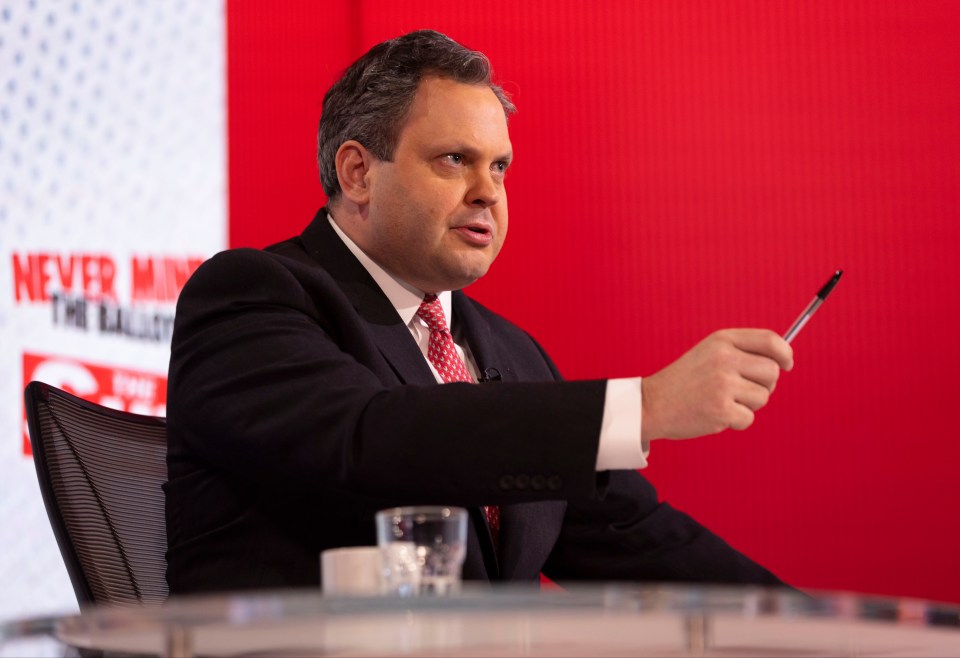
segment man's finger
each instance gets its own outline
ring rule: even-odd
[[[765,406],[769,402],[770,392],[766,387],[750,382],[745,381],[741,389],[734,395],[734,401],[754,412]]]
[[[753,423],[755,419],[755,414],[748,407],[736,403],[734,411],[731,412],[731,420],[729,424],[730,429],[737,430],[744,430],[750,427]]]
[[[790,371],[793,366],[793,349],[783,338],[772,331],[763,329],[743,329],[730,331],[730,337],[735,347],[743,351],[773,359],[783,370]]]
[[[778,380],[781,371],[777,362],[769,358],[747,353],[744,357],[739,369],[741,376],[750,382],[754,383],[763,387],[771,393]]]

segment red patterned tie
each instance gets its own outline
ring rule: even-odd
[[[438,372],[444,383],[459,382],[465,382],[474,383],[464,363],[457,353],[451,334],[447,326],[442,307],[436,295],[428,294],[424,298],[416,314],[423,319],[430,331],[428,351],[428,359]]]
[[[416,314],[426,323],[429,330],[428,360],[435,367],[444,383],[459,382],[474,382],[461,358],[456,351],[452,336],[447,325],[442,307],[436,295],[426,294]],[[500,509],[496,506],[485,506],[484,510],[495,545],[498,545],[500,518]]]

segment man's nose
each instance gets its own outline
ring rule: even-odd
[[[493,205],[499,202],[502,187],[502,183],[494,178],[492,172],[488,171],[479,171],[472,178],[471,184],[467,194],[467,202],[471,205],[477,206],[485,208]]]

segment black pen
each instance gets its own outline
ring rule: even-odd
[[[826,299],[842,276],[843,271],[838,269],[835,273],[819,291],[814,298],[795,321],[783,336],[784,340],[790,343]]]

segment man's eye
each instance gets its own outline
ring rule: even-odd
[[[459,165],[463,163],[464,159],[463,155],[454,153],[452,154],[448,154],[444,156],[448,162],[455,165]]]
[[[505,173],[508,167],[508,163],[504,161],[499,161],[494,164],[494,168],[497,172],[501,173]]]

